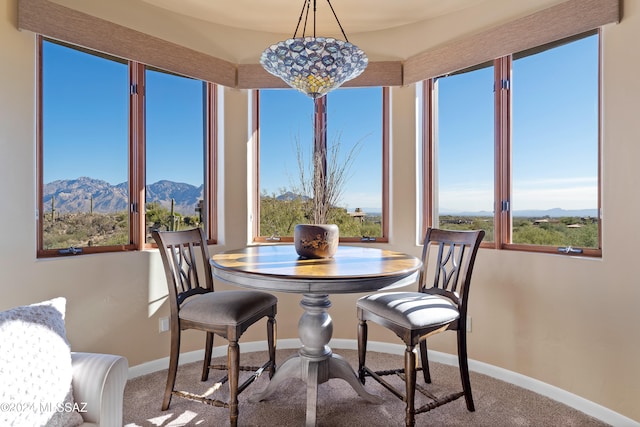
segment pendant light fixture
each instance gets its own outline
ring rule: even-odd
[[[349,42],[330,1],[327,1],[345,40],[338,39],[331,37],[316,37],[316,0],[313,0],[313,36],[305,35],[312,0],[304,0],[303,7],[293,37],[270,46],[261,55],[260,62],[266,71],[282,79],[290,86],[312,98],[322,97],[332,90],[340,87],[343,83],[360,75],[368,65],[368,59],[366,55],[361,49]],[[304,15],[304,21],[301,36],[297,35]]]

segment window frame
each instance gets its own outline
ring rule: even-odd
[[[567,38],[493,60],[495,88],[501,88],[494,91],[494,242],[481,242],[483,248],[588,257],[602,257],[602,34],[599,28]],[[534,53],[538,50],[543,50],[574,41],[592,35],[598,35],[598,54],[597,71],[598,75],[597,102],[597,152],[598,156],[597,169],[597,202],[598,248],[589,248],[581,247],[581,253],[562,253],[557,246],[511,243],[512,225],[512,215],[510,203],[512,192],[512,167],[511,160],[512,152],[511,129],[511,84],[502,89],[497,83],[504,79],[511,81],[511,74],[513,57],[530,51]],[[437,215],[435,211],[435,198],[438,190],[435,186],[434,175],[436,157],[435,124],[435,101],[436,93],[435,82],[438,77],[433,77],[422,82],[422,173],[422,213],[420,242],[428,227],[433,226]],[[459,72],[464,72],[476,68],[475,64]]]
[[[382,197],[381,204],[382,215],[381,226],[382,236],[374,238],[340,237],[340,243],[389,243],[389,161],[390,131],[390,88],[386,86],[379,86],[382,91],[382,142],[382,178]],[[252,137],[252,175],[253,197],[252,216],[253,220],[251,225],[252,243],[272,243],[276,242],[293,243],[293,236],[283,236],[276,239],[259,235],[260,221],[260,114],[259,108],[260,100],[260,89],[252,91],[251,97]],[[320,114],[314,114],[314,128],[320,127],[325,129],[325,135],[324,139],[326,142],[326,126],[318,124]],[[322,97],[314,100],[317,104],[319,101],[324,109],[326,105]]]
[[[100,246],[83,246],[79,252],[61,253],[62,248],[50,249],[43,249],[44,191],[44,166],[43,155],[44,145],[43,112],[43,77],[44,73],[43,50],[43,41],[50,42],[93,55],[102,56],[108,59],[119,59],[113,55],[105,54],[41,35],[37,35],[36,40],[37,57],[36,78],[36,169],[37,200],[36,231],[36,258],[48,258],[87,254],[133,251],[156,248],[156,243],[146,243],[145,200],[146,176],[145,135],[145,65],[137,61],[120,59],[128,65],[129,79],[128,168],[129,200],[129,243],[124,245]],[[217,110],[218,89],[216,84],[204,81],[205,86],[204,107],[206,129],[203,136],[204,174],[205,221],[205,231],[208,244],[217,244],[217,218],[215,214],[217,205],[217,154],[218,150],[217,129]],[[181,75],[170,70],[161,70],[166,72]]]

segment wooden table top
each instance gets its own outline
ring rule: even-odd
[[[340,246],[335,256],[327,259],[301,259],[296,253],[293,245],[265,245],[245,248],[223,252],[212,256],[211,263],[214,276],[219,279],[242,287],[285,292],[326,294],[331,293],[347,293],[368,292],[386,288],[393,288],[407,285],[416,281],[421,262],[419,258],[403,253],[370,247],[350,246]]]

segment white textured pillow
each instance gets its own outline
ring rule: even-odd
[[[83,421],[79,413],[73,411],[73,399],[71,387],[72,373],[70,348],[66,336],[64,321],[66,298],[57,298],[37,304],[14,308],[0,313],[0,406],[0,426],[63,426],[68,427],[81,425]]]

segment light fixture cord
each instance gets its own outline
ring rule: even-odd
[[[296,28],[293,35],[293,38],[296,38],[302,19],[303,15],[305,15],[304,25],[302,32],[302,37],[305,37],[311,0],[303,0],[303,5]],[[345,41],[349,42],[345,32],[330,1],[331,0],[327,0],[327,1],[336,21],[345,40]],[[313,37],[316,38],[316,13],[317,11],[316,0],[313,0]]]
[[[303,0],[303,6],[300,14],[299,19],[297,24],[292,38],[296,38],[300,24],[302,20],[303,15],[305,15],[305,11],[306,9],[306,14],[303,28],[302,33],[302,38],[305,35],[308,16],[310,5],[310,0]]]
[[[334,16],[345,39],[345,41],[349,42],[348,41],[348,39],[346,35],[334,9],[330,1],[331,0],[327,0],[328,3]]]

